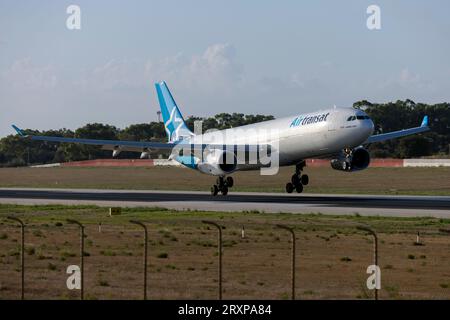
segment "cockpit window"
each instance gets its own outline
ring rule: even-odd
[[[358,115],[356,116],[349,116],[347,119],[347,121],[353,121],[357,119],[360,120],[369,120],[370,118],[369,116],[363,115]]]

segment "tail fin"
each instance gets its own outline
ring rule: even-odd
[[[168,135],[169,142],[174,142],[193,135],[193,133],[188,129],[180,112],[165,82],[164,81],[159,83],[155,83],[157,93],[161,111],[166,131]]]

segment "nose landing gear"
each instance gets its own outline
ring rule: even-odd
[[[303,191],[303,187],[309,184],[309,176],[305,174],[301,174],[302,171],[306,165],[306,161],[303,161],[296,165],[296,169],[295,173],[291,178],[291,182],[286,183],[286,192],[291,194],[294,190],[298,193],[304,192]]]
[[[229,188],[233,187],[234,183],[234,181],[232,177],[225,177],[221,176],[217,178],[216,183],[216,184],[211,187],[211,195],[216,197],[218,193],[221,192],[223,196],[227,196]]]

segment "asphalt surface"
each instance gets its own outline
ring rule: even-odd
[[[308,207],[322,207],[369,208],[425,210],[450,210],[450,197],[408,196],[369,196],[339,195],[277,194],[271,193],[266,194],[258,193],[231,193],[226,196],[219,195],[214,197],[207,193],[201,192],[137,191],[97,190],[80,190],[72,189],[68,190],[48,189],[0,189],[0,199],[29,199],[52,200],[68,200],[83,201],[116,202],[126,203],[130,202],[145,203],[165,203],[178,202],[187,203],[232,204],[273,204]]]

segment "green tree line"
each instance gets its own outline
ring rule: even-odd
[[[354,103],[353,107],[362,109],[371,117],[375,125],[375,133],[385,133],[402,129],[419,126],[424,116],[428,114],[430,131],[423,134],[406,137],[373,144],[368,147],[372,157],[384,158],[388,157],[395,158],[405,158],[429,156],[449,157],[450,131],[450,103],[440,103],[431,105],[422,103],[417,103],[408,99],[404,101],[399,100],[395,102],[391,102],[382,104],[369,102],[365,100]]]
[[[10,135],[0,140],[0,166],[9,167],[86,160],[108,158],[112,158],[112,151],[102,150],[101,147],[76,144],[62,143],[56,143],[28,140],[16,135]],[[123,130],[111,125],[96,123],[86,125],[73,131],[66,129],[42,131],[27,129],[23,130],[25,134],[33,135],[56,136],[61,137],[115,140],[144,141],[166,141],[167,138],[163,123],[159,122],[149,122],[151,123],[133,124]],[[229,114],[225,113],[221,113],[209,118],[189,117],[186,121],[187,126],[194,132],[194,121],[199,120],[203,121],[202,127],[203,131],[211,129],[222,129],[240,126],[273,119],[273,116],[257,115],[246,115],[238,113]],[[122,152],[118,158],[138,158],[140,153],[126,152]]]
[[[402,158],[437,155],[442,156],[449,154],[450,135],[450,103],[443,103],[431,105],[420,103],[415,104],[412,100],[399,101],[382,104],[372,103],[365,100],[354,103],[353,107],[365,110],[373,120],[376,125],[376,132],[380,133],[398,130],[405,128],[418,126],[424,115],[429,115],[431,131],[424,134],[369,145],[372,157],[385,157]],[[74,144],[62,144],[46,142],[33,141],[21,138],[17,135],[10,135],[0,140],[0,166],[18,166],[107,158],[112,158],[111,151],[103,150],[99,147]],[[88,124],[74,131],[66,129],[43,131],[27,129],[23,131],[28,134],[67,137],[120,140],[145,141],[166,141],[166,134],[163,123],[157,122],[134,124],[124,129],[120,129],[114,126],[98,123]],[[268,115],[246,115],[239,113],[221,113],[209,118],[189,117],[186,121],[188,126],[193,132],[195,120],[203,120],[202,127],[203,131],[211,129],[226,129],[273,119],[275,117]],[[139,158],[139,153],[124,152],[119,155],[119,158]]]

